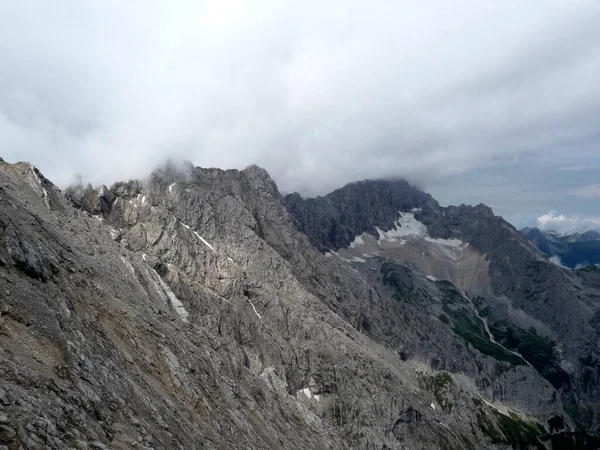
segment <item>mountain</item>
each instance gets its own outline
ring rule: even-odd
[[[567,235],[561,235],[555,232],[549,231],[542,231],[536,228],[524,228],[520,232],[531,241],[542,251],[551,257],[558,258],[557,262],[569,268],[578,268],[596,264],[600,264],[600,232],[592,231]]]
[[[598,332],[598,294],[596,280],[599,271],[592,268],[584,272],[573,273],[549,262],[548,258],[512,226],[483,205],[442,207],[429,197],[407,205],[392,229],[386,221],[356,222],[356,215],[346,213],[383,200],[392,208],[390,192],[408,189],[407,199],[419,194],[404,182],[383,182],[376,184],[368,183],[373,199],[351,195],[362,183],[354,184],[321,198],[303,200],[297,195],[287,196],[286,202],[297,227],[308,235],[317,247],[337,251],[334,255],[359,267],[366,265],[370,274],[378,274],[380,284],[392,286],[396,297],[422,306],[428,301],[421,298],[416,303],[405,285],[396,286],[393,278],[386,277],[390,262],[402,264],[403,270],[415,271],[437,283],[452,283],[452,288],[464,297],[465,303],[458,312],[442,302],[443,321],[449,322],[454,332],[465,339],[482,353],[495,357],[498,342],[505,350],[516,351],[533,368],[555,388],[565,407],[582,428],[591,427],[597,430],[596,413],[591,413],[599,393],[597,387],[599,373]],[[358,236],[344,249],[329,237],[338,235],[349,229]],[[509,355],[503,355],[499,360],[510,360]]]
[[[411,449],[599,448],[600,368],[597,343],[600,331],[600,270],[568,271],[549,262],[548,257],[484,205],[442,208],[432,197],[401,181],[367,181],[350,184],[322,198],[304,199],[296,193],[283,198],[267,172],[253,165],[243,171],[164,166],[144,179],[97,187],[75,186],[62,192],[30,164],[0,164],[0,449],[78,448]]]

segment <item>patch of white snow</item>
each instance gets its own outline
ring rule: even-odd
[[[216,252],[215,251],[214,247],[210,244],[201,236],[195,231],[194,230],[194,234],[208,247],[214,252]]]
[[[158,278],[161,287],[169,300],[171,304],[177,313],[184,322],[188,322],[189,313],[187,312],[182,303],[171,290],[169,287],[159,275]]]
[[[134,277],[136,276],[134,267],[131,264],[125,257],[121,256],[121,259],[125,266],[127,267],[130,272]]]
[[[35,179],[39,185],[42,191],[42,197],[47,208],[51,210],[47,191],[43,186],[42,182],[40,178],[36,172],[35,167],[32,163],[30,166]]]
[[[116,240],[120,235],[120,234],[116,229],[112,228],[110,230],[110,235],[112,240]]]
[[[214,252],[215,252],[215,250],[213,246],[209,243],[201,236],[200,236],[198,232],[194,231],[186,224],[182,222],[178,222],[182,225],[187,229],[193,232],[198,238],[200,240],[208,247]]]
[[[249,298],[248,297],[248,301],[252,307],[254,311],[254,312],[258,318],[262,321],[262,317],[261,316],[258,312],[255,306]]]
[[[306,397],[308,397],[310,399],[312,398],[312,394],[309,388],[304,388],[302,391]]]
[[[426,226],[414,218],[414,213],[404,213],[400,212],[400,217],[396,220],[394,228],[384,232],[378,228],[377,229],[379,236],[379,241],[399,241],[402,245],[406,242],[400,238],[410,236],[424,236],[427,232]]]
[[[328,256],[334,255],[343,260],[344,261],[352,263],[354,262],[357,263],[366,263],[366,260],[362,258],[354,256],[350,259],[342,257],[339,253],[335,252],[333,252]]]
[[[439,280],[435,277],[431,275],[427,275],[426,278],[431,281],[435,282]]]
[[[464,249],[460,247],[462,247],[464,243],[461,240],[453,238],[454,239],[445,239],[435,238],[425,237],[425,240],[431,243],[442,245],[455,248],[459,248],[460,250]]]
[[[360,245],[364,245],[364,241],[362,237],[363,236],[357,236],[354,240],[350,245],[350,248],[354,248]]]

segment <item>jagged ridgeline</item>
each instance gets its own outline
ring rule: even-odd
[[[441,207],[433,198],[403,181],[368,181],[353,183],[323,197],[305,199],[296,193],[283,198],[267,172],[253,165],[242,171],[165,166],[143,179],[106,187],[74,186],[62,192],[31,165],[0,163],[0,449],[394,449],[598,449],[600,416],[600,271],[593,267],[577,270],[560,267],[486,206]]]

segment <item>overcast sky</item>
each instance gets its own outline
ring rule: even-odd
[[[61,187],[69,183],[76,173],[95,184],[143,176],[168,157],[188,159],[201,167],[242,168],[254,162],[268,169],[284,193],[296,190],[306,195],[322,194],[356,179],[400,176],[416,182],[444,203],[487,203],[517,226],[537,224],[562,231],[600,227],[600,1],[531,0],[327,1],[263,1],[21,0],[0,2],[0,155],[9,161],[30,160]]]

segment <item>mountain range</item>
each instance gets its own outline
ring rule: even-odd
[[[520,231],[542,251],[552,258],[557,263],[566,267],[573,268],[580,268],[592,265],[596,265],[600,264],[600,232],[592,230],[582,233],[566,234],[562,234],[552,231],[543,231],[537,228],[524,228]]]
[[[323,197],[304,198],[298,193],[282,196],[267,171],[253,165],[241,171],[165,165],[146,178],[97,187],[78,185],[61,191],[32,164],[0,162],[0,449],[340,449],[600,449],[600,267],[569,270],[550,261],[547,253],[484,205],[442,207],[434,198],[404,181],[367,180],[349,184]]]

